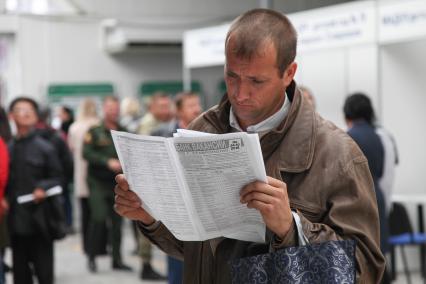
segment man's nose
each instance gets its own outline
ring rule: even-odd
[[[248,84],[241,82],[236,89],[234,96],[237,103],[246,101],[250,96],[250,90]]]

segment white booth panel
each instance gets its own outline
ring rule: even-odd
[[[364,46],[357,46],[348,49],[348,62],[347,66],[348,86],[347,95],[354,92],[362,92],[369,96],[371,99],[377,115],[380,117],[380,101],[378,91],[378,83],[377,79],[378,71],[378,62],[377,58],[378,54],[378,47],[375,45],[366,45]]]
[[[378,23],[379,37],[378,39],[380,43],[394,43],[407,41],[417,39],[423,39],[426,35],[426,1],[422,0],[407,0],[403,1],[381,1],[378,11]]]
[[[426,189],[426,176],[424,172],[426,167],[426,129],[425,131],[426,113],[425,109],[426,103],[426,82],[425,78],[426,70],[426,58],[418,55],[425,53],[426,47],[426,40],[419,42],[406,43],[383,47],[381,54],[381,58],[383,105],[383,118],[384,126],[392,132],[398,145],[400,161],[396,174],[395,186],[394,190],[398,193],[424,193]]]
[[[338,126],[345,129],[345,126],[342,112],[342,108],[346,92],[346,54],[345,49],[336,49],[334,50],[323,50],[319,52],[306,53],[297,57],[296,61],[299,63],[296,80],[301,84],[305,85],[312,90],[316,100],[317,111],[325,118],[333,122]]]
[[[13,95],[16,94],[22,93],[21,84],[21,79],[20,74],[18,53],[16,41],[16,36],[12,34],[0,34],[0,104],[4,106],[8,106],[8,104],[11,100]]]

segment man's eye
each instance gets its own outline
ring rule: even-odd
[[[264,81],[255,79],[254,79],[251,81],[255,84],[260,84],[264,83]]]

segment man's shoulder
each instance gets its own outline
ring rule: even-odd
[[[147,113],[143,116],[142,117],[140,120],[140,125],[143,125],[155,123],[156,121],[155,117],[152,115],[153,114],[149,112]]]
[[[217,126],[207,117],[214,117],[214,114],[218,112],[219,110],[219,106],[215,105],[203,113],[194,120],[191,123],[188,127],[188,129],[192,130],[205,132],[212,133],[218,133],[218,126],[222,127],[223,128],[229,126],[227,125],[221,125],[224,123],[216,122]]]
[[[105,131],[105,128],[103,124],[102,123],[98,123],[92,126],[88,129],[87,133],[91,133],[89,134],[96,136],[100,134]]]
[[[154,136],[169,137],[173,137],[173,133],[175,133],[177,128],[177,122],[173,120],[167,123],[164,123],[159,126],[152,131],[150,135]]]
[[[333,123],[323,118],[319,115],[317,115],[316,120],[317,125],[316,134],[316,148],[317,156],[322,157],[325,159],[330,160],[339,161],[344,164],[354,161],[364,162],[367,160],[358,146],[355,142],[345,131],[338,127]]]
[[[95,132],[104,130],[105,127],[104,126],[102,123],[97,123],[95,124],[89,128],[89,131]]]
[[[91,126],[84,135],[84,140],[83,138],[84,145],[88,144],[92,144],[95,139],[104,131],[104,129],[103,125],[99,124],[97,124],[92,126]]]
[[[34,147],[33,150],[39,150],[47,154],[55,153],[56,152],[55,145],[49,140],[39,135],[34,135],[33,139],[32,140],[31,147]]]

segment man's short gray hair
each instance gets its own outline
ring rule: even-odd
[[[225,48],[226,56],[230,52],[241,58],[250,60],[252,57],[257,55],[265,43],[272,42],[276,50],[277,66],[281,77],[285,70],[294,60],[296,56],[297,42],[297,34],[295,29],[289,20],[286,16],[276,11],[265,9],[253,9],[241,15],[234,20],[227,34],[225,44]],[[228,50],[228,45],[231,37],[233,41],[232,50]]]

